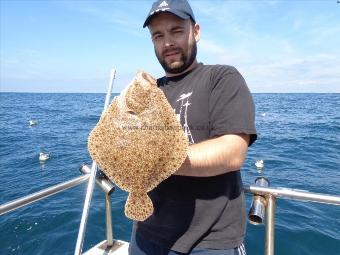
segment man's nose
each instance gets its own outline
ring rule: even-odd
[[[165,35],[164,38],[164,46],[167,47],[171,47],[175,45],[173,44],[175,44],[173,39],[171,35]]]

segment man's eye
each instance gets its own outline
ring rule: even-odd
[[[162,38],[162,35],[156,35],[152,38],[155,40],[158,40]]]

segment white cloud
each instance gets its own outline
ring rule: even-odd
[[[315,55],[308,58],[285,59],[270,63],[255,64],[244,69],[244,74],[247,79],[250,86],[254,92],[335,92],[340,93],[340,74],[338,70],[340,69],[340,60],[339,60],[333,56],[321,55]]]
[[[209,61],[214,63],[229,64],[236,66],[244,76],[248,82],[249,86],[253,92],[301,92],[305,91],[312,92],[340,92],[340,60],[336,55],[316,53],[305,56],[299,53],[290,42],[277,42],[278,45],[282,45],[275,55],[271,54],[265,55],[260,58],[258,54],[254,54],[251,48],[241,47],[234,49],[228,49],[221,45],[210,39],[202,39],[199,44],[199,51],[202,56],[209,59]]]
[[[340,43],[340,26],[334,24],[339,18],[325,11],[310,13],[311,9],[305,10],[302,4],[287,15],[279,16],[274,20],[268,19],[271,15],[262,15],[263,10],[270,10],[283,12],[282,8],[287,8],[284,2],[275,1],[262,3],[258,6],[249,2],[233,3],[235,2],[217,2],[213,5],[199,1],[194,6],[202,21],[202,38],[199,44],[199,56],[201,61],[211,63],[230,64],[236,66],[245,77],[250,88],[255,92],[340,92],[340,51],[338,47]]]

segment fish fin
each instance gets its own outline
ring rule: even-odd
[[[142,193],[130,192],[125,205],[125,215],[129,218],[133,220],[139,221],[143,221],[147,219],[148,217],[152,215],[154,209],[153,206],[152,202],[147,193]]]

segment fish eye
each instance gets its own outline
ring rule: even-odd
[[[137,113],[131,110],[128,110],[127,113],[133,115],[137,115]]]

